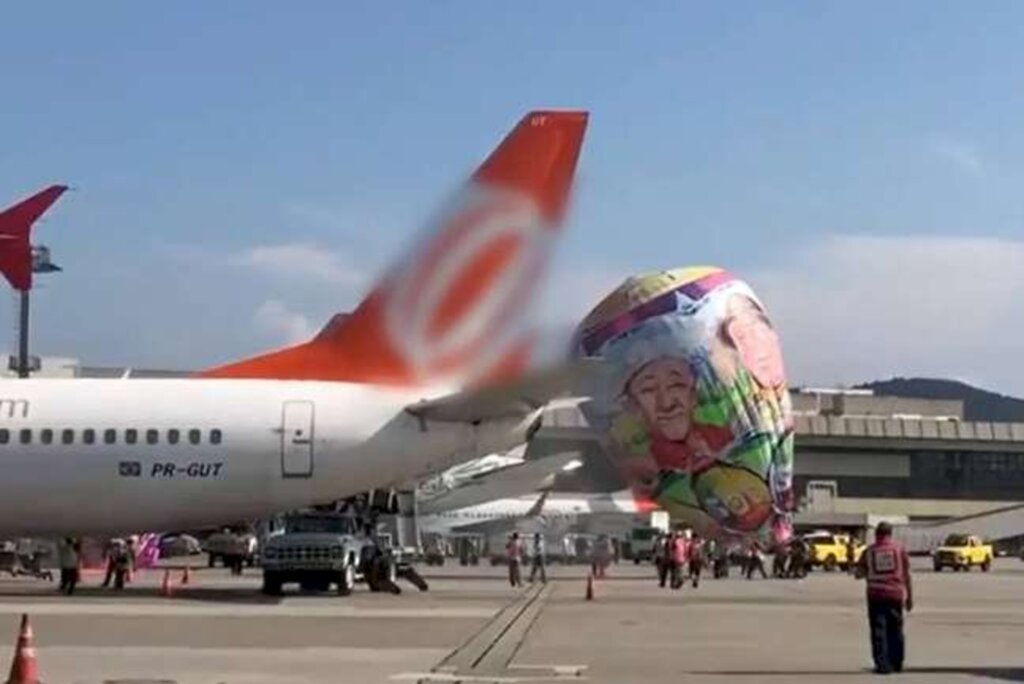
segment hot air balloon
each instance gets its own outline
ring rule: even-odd
[[[605,437],[605,450],[629,482],[636,496],[656,502],[675,520],[710,538],[754,540],[769,546],[787,541],[792,533],[793,422],[779,340],[762,302],[748,285],[721,268],[691,267],[631,277],[599,303],[580,324],[574,339],[575,355],[603,359],[603,371],[590,389],[591,400],[582,406],[587,418]]]

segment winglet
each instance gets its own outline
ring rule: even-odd
[[[62,185],[52,185],[0,213],[0,271],[14,289],[25,291],[32,287],[32,260],[30,240],[31,227],[57,200],[68,188]]]

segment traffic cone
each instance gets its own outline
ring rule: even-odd
[[[165,570],[161,587],[161,596],[168,598],[172,596],[172,588],[170,576],[170,570]]]
[[[27,614],[23,614],[18,640],[7,684],[38,684],[38,667],[35,649],[33,645],[34,636]]]
[[[590,601],[594,600],[594,577],[592,572],[588,572],[587,579],[585,596],[585,600]]]
[[[183,571],[181,579],[181,585],[185,586],[189,584],[190,580],[190,565],[186,564]]]

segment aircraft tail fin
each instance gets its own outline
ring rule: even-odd
[[[69,188],[61,185],[53,185],[0,212],[0,271],[14,289],[25,291],[32,287],[32,260],[30,240],[31,227],[57,200]]]
[[[476,171],[425,236],[379,282],[351,315],[328,326],[313,341],[204,372],[209,377],[331,380],[413,386],[429,384],[473,384],[518,376],[533,350],[530,305],[567,204],[588,118],[583,111],[534,111],[525,116]]]

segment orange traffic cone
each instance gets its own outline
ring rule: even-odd
[[[170,576],[170,570],[165,570],[161,587],[161,596],[170,598],[172,595],[172,588]]]
[[[181,584],[184,586],[189,584],[190,580],[190,565],[186,564],[183,571],[181,579]]]
[[[589,601],[594,600],[594,577],[592,572],[588,572],[587,579],[586,587],[585,600]]]
[[[34,636],[27,614],[23,614],[17,645],[7,684],[38,684],[38,667],[35,649],[33,645]]]

